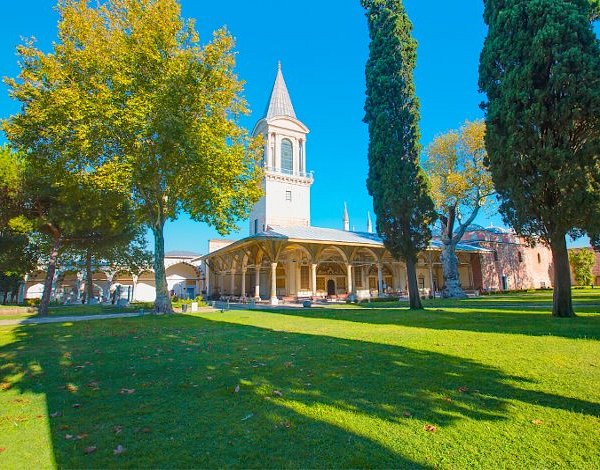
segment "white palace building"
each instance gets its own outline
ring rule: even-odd
[[[210,240],[208,254],[203,256],[193,253],[171,252],[165,258],[167,281],[172,295],[189,299],[201,294],[213,298],[252,299],[276,304],[311,298],[330,298],[343,299],[351,295],[359,299],[387,294],[404,295],[407,291],[406,268],[404,264],[393,259],[378,236],[373,233],[370,217],[367,232],[351,231],[346,206],[343,219],[344,230],[311,226],[310,197],[313,175],[307,171],[307,137],[309,130],[296,116],[281,70],[279,66],[265,115],[255,126],[253,134],[265,137],[263,195],[251,212],[249,236],[234,242],[227,240]],[[544,247],[530,248],[512,232],[501,229],[472,226],[457,248],[460,279],[464,290],[479,291],[551,287],[551,253]],[[94,297],[99,302],[115,301],[115,290],[121,299],[129,301],[153,301],[155,297],[154,274],[152,270],[133,273],[109,267],[99,267],[94,274]],[[438,291],[444,286],[440,259],[441,243],[434,239],[418,259],[417,270],[418,284],[423,296]],[[84,289],[84,276],[80,269],[65,267],[58,272],[53,284],[53,298],[64,303],[80,303]],[[44,272],[38,271],[27,275],[19,298],[38,298],[42,295]]]
[[[207,293],[212,297],[254,298],[275,304],[309,298],[345,298],[350,295],[360,298],[390,294],[403,295],[407,290],[406,266],[402,263],[394,260],[370,225],[367,232],[351,231],[347,210],[344,206],[344,230],[311,226],[310,207],[310,192],[314,177],[307,170],[307,136],[310,130],[296,116],[281,70],[279,66],[265,116],[256,123],[253,134],[263,136],[265,144],[263,163],[265,174],[263,184],[264,195],[252,210],[250,221],[250,236],[237,241],[213,240],[209,241],[209,252],[204,258],[206,265]],[[465,290],[479,290],[482,283],[482,257],[491,254],[492,250],[480,246],[476,243],[462,243],[457,247],[462,285]],[[417,274],[420,289],[426,293],[440,289],[443,279],[439,258],[441,242],[433,240],[429,248],[419,256]]]

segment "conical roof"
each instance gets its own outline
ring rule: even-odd
[[[276,78],[265,114],[265,118],[268,119],[280,116],[284,116],[296,118],[295,112],[293,107],[281,69],[281,64],[279,61]]]

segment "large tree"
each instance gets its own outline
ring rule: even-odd
[[[377,216],[377,229],[392,257],[406,262],[410,305],[414,309],[422,308],[417,282],[416,269],[417,254],[428,247],[431,236],[430,226],[436,216],[426,176],[419,165],[420,150],[419,137],[419,102],[415,94],[415,87],[413,74],[416,62],[416,41],[411,35],[412,25],[400,0],[362,0],[362,5],[366,8],[370,37],[370,53],[366,68],[366,97],[364,121],[368,124],[370,137],[368,154],[369,170],[367,185],[369,193],[373,198],[374,209]]]
[[[443,245],[441,256],[444,280],[443,297],[462,298],[466,297],[460,285],[456,246],[462,239],[468,227],[475,219],[484,205],[490,201],[489,197],[493,191],[491,176],[484,163],[486,157],[485,142],[485,123],[481,121],[467,122],[458,130],[453,130],[437,136],[427,148],[425,166],[431,183],[432,193],[441,226],[441,240]]]
[[[242,83],[234,73],[235,59],[233,38],[224,30],[217,31],[209,43],[201,46],[192,21],[183,20],[177,0],[111,0],[92,6],[83,0],[69,0],[60,4],[59,39],[52,54],[43,54],[29,42],[19,49],[24,67],[19,81],[10,82],[14,96],[22,101],[28,118],[35,120],[36,113],[49,114],[44,104],[50,100],[53,109],[57,100],[48,99],[48,87],[53,90],[53,97],[62,97],[62,105],[53,115],[55,125],[50,127],[31,126],[21,135],[28,135],[31,148],[46,147],[50,139],[56,148],[69,149],[60,153],[67,167],[86,165],[95,166],[106,160],[118,160],[120,170],[128,175],[133,206],[139,220],[151,229],[154,235],[154,263],[156,291],[155,311],[172,313],[164,268],[164,225],[185,210],[193,220],[208,222],[223,234],[234,228],[237,220],[245,217],[260,194],[259,142],[252,141],[245,130],[238,125],[238,118],[248,110],[241,95]],[[54,80],[44,79],[48,73]]]
[[[589,225],[600,218],[600,47],[589,20],[592,16],[590,0],[486,0],[484,17],[489,29],[481,56],[479,85],[488,98],[484,105],[487,125],[486,142],[491,173],[500,201],[500,210],[506,222],[532,243],[543,242],[551,248],[553,257],[554,284],[553,315],[564,317],[574,316],[571,295],[570,275],[566,236],[594,229]]]

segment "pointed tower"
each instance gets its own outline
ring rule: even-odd
[[[367,218],[367,232],[369,233],[373,233],[373,227],[371,218],[370,213],[370,211],[368,211]]]
[[[263,182],[264,195],[253,208],[250,218],[250,235],[261,232],[275,226],[310,226],[310,188],[313,182],[313,177],[306,169],[306,139],[309,129],[297,119],[283,75],[280,62],[271,94],[263,117],[256,124],[253,132],[254,136],[262,135],[264,142],[263,164],[265,176]]]
[[[350,222],[347,208],[347,204],[348,203],[344,202],[344,210],[343,217],[344,231],[349,231],[350,229]]]

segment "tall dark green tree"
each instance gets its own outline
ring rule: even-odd
[[[574,316],[572,301],[566,236],[592,230],[591,224],[600,217],[600,46],[591,26],[592,6],[589,0],[485,0],[484,18],[489,30],[480,59],[480,87],[488,99],[484,106],[487,124],[486,143],[491,173],[500,199],[500,210],[506,222],[532,243],[543,242],[551,248],[553,256],[554,282],[553,315],[564,317]]]
[[[410,305],[414,309],[422,308],[417,284],[416,265],[418,253],[427,248],[431,237],[430,225],[437,218],[427,179],[420,165],[419,101],[416,96],[413,74],[416,62],[417,43],[412,36],[412,24],[406,13],[401,0],[361,0],[366,10],[371,41],[369,58],[366,67],[366,86],[365,121],[369,128],[369,172],[367,182],[368,191],[373,198],[374,210],[377,216],[377,230],[393,258],[406,262]]]

